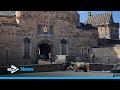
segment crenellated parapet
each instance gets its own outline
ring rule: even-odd
[[[75,24],[79,21],[79,13],[78,15],[77,11],[16,11],[16,19],[17,23],[20,23],[20,20],[23,18],[31,17],[35,17],[39,19],[49,19],[62,20],[71,22]]]

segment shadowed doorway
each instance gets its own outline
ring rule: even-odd
[[[49,60],[51,52],[51,46],[50,45],[46,43],[43,43],[39,45],[38,48],[38,59],[41,59],[47,61]]]

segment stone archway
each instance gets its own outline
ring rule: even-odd
[[[44,40],[40,41],[37,45],[37,54],[36,55],[37,61],[40,60],[49,61],[50,57],[53,61],[55,61],[56,53],[56,49],[55,44],[51,41],[47,40]]]

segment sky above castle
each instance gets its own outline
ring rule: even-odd
[[[88,15],[88,11],[78,11],[78,12],[80,15],[80,22],[85,22],[86,18],[87,20]],[[120,11],[112,11],[113,15],[114,22],[119,23],[120,23]],[[105,13],[109,11],[91,11],[92,15]],[[119,29],[119,39],[120,37],[120,27]]]

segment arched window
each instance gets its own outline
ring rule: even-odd
[[[26,37],[25,39],[24,37],[24,58],[30,58],[30,39]]]
[[[67,53],[66,47],[67,43],[68,42],[64,39],[61,39],[61,53],[62,55],[66,55]]]
[[[81,54],[83,54],[84,53],[83,46],[81,49]]]

